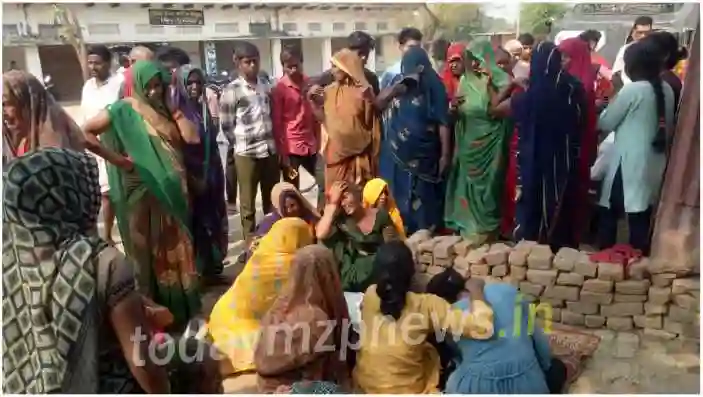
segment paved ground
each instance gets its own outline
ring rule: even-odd
[[[598,349],[592,358],[587,361],[583,372],[570,389],[571,394],[632,394],[641,393],[700,394],[700,358],[698,342],[677,340],[667,341],[643,337],[635,333],[615,333],[611,331],[594,331],[603,338]],[[241,270],[242,266],[235,263],[236,256],[242,251],[240,218],[238,214],[229,216],[230,234],[230,242],[225,275],[233,281]],[[208,289],[203,298],[203,313],[209,313],[219,296],[227,290],[228,286]],[[315,180],[301,169],[301,186],[311,186]],[[314,203],[317,192],[316,188],[304,194],[307,199]],[[78,106],[66,106],[67,111],[75,117],[78,113]],[[261,219],[261,201],[259,196],[256,203],[259,211],[256,219]]]

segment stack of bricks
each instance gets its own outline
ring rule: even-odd
[[[523,240],[513,246],[509,243],[486,244],[478,246],[456,236],[432,236],[428,231],[419,231],[406,240],[417,261],[416,289],[421,291],[433,276],[451,267],[467,278],[478,277],[490,282],[508,282],[518,287],[525,299],[538,305],[537,313],[549,313],[539,308],[549,304],[552,320],[569,325],[625,331],[641,328],[645,334],[665,338],[684,337],[698,338],[699,322],[699,276],[684,277],[686,273],[643,258],[626,267],[618,263],[593,263],[588,254],[571,248],[563,248],[554,255],[549,246]]]

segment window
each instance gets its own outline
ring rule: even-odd
[[[19,36],[19,32],[18,27],[16,24],[3,24],[3,36],[6,37],[17,37]]]
[[[288,32],[296,32],[297,30],[297,24],[288,22],[289,23],[282,23],[282,30]]]
[[[309,23],[308,24],[308,30],[314,32],[319,32],[322,30],[322,26],[321,23],[313,22]]]
[[[358,31],[360,31],[367,30],[367,26],[365,22],[356,22],[354,26],[354,29]]]
[[[238,23],[216,23],[215,26],[215,32],[218,33],[235,33],[239,32],[239,28]]]
[[[377,25],[377,30],[382,32],[388,30],[388,26],[387,22],[378,22]]]
[[[88,24],[87,28],[89,35],[118,35],[120,32],[119,28],[119,24],[110,24],[106,23],[104,24]]]
[[[383,49],[382,40],[383,38],[379,36],[380,37],[374,37],[375,45],[375,53],[377,57],[383,57]]]
[[[332,27],[334,32],[344,32],[346,29],[346,24],[343,22],[334,22]]]

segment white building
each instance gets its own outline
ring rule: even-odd
[[[312,76],[329,67],[331,54],[344,46],[346,35],[355,30],[364,30],[376,38],[378,46],[369,63],[369,69],[382,70],[397,59],[399,55],[394,35],[407,21],[400,21],[418,6],[411,4],[360,4],[288,3],[194,4],[70,3],[69,7],[81,26],[82,35],[87,43],[100,43],[112,45],[139,43],[167,43],[181,48],[188,52],[192,62],[212,72],[231,69],[234,45],[239,40],[250,41],[260,49],[262,68],[278,78],[283,72],[278,58],[281,46],[289,42],[296,42],[302,47],[306,72]],[[59,36],[59,27],[54,24],[54,9],[50,3],[3,3],[3,70],[7,70],[13,61],[15,67],[27,70],[38,76],[51,73],[61,100],[74,100],[79,97],[82,84],[79,64],[72,47],[64,44]]]

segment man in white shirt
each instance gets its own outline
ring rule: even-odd
[[[640,16],[635,21],[632,29],[625,45],[621,47],[614,62],[612,71],[613,75],[619,74],[620,86],[630,83],[631,81],[625,72],[624,54],[626,50],[631,44],[640,40],[648,35],[652,30],[653,21],[651,17],[647,16]]]
[[[87,65],[89,69],[91,78],[83,86],[81,101],[81,110],[84,123],[95,116],[109,105],[115,102],[119,99],[123,78],[122,74],[110,74],[112,55],[110,51],[105,45],[96,45],[90,47],[88,51]],[[104,238],[108,243],[113,244],[112,231],[114,224],[115,214],[109,198],[109,187],[107,173],[104,159],[95,155],[99,168],[99,179],[102,198],[102,205],[104,221]]]

